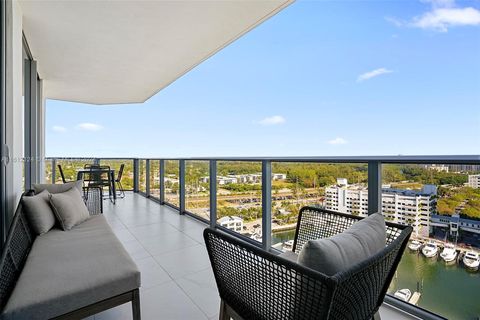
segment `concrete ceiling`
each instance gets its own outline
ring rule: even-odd
[[[96,104],[136,103],[143,102],[221,49],[290,4],[294,0],[270,0],[266,1],[250,0],[206,1],[197,0],[177,1],[144,1],[140,0],[108,1],[77,0],[25,1],[20,0],[23,13],[23,29],[33,56],[38,62],[38,71],[45,84],[44,93],[47,98]]]

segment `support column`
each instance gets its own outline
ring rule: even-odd
[[[214,228],[216,227],[217,215],[217,164],[216,160],[210,160],[209,167],[209,178],[210,200],[210,227]]]
[[[382,181],[381,162],[377,161],[369,161],[368,164],[368,215],[379,212],[382,213]]]
[[[179,208],[180,214],[184,214],[185,212],[185,164],[185,160],[179,160]]]
[[[159,160],[159,190],[159,196],[160,204],[165,204],[165,179],[164,181],[165,173],[165,160]]]
[[[271,247],[271,215],[272,199],[271,195],[272,177],[271,161],[267,160],[263,160],[262,163],[262,245],[265,250],[269,251]]]

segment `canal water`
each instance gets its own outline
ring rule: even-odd
[[[472,272],[468,271],[460,264],[446,265],[441,258],[435,259],[430,259],[426,258],[420,253],[416,253],[412,252],[407,248],[398,268],[396,274],[389,288],[389,293],[392,294],[399,289],[408,288],[412,293],[416,291],[418,286],[422,295],[417,305],[452,320],[475,320],[480,319],[480,271]],[[286,241],[294,238],[295,230],[291,230],[272,234],[272,244]]]

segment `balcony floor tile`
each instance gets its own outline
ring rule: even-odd
[[[179,215],[177,211],[167,206],[163,206],[140,195],[128,193],[126,198],[117,200],[115,206],[108,200],[104,201],[104,214],[115,233],[137,264],[142,274],[142,287],[140,291],[142,320],[155,320],[159,319],[180,320],[186,319],[193,320],[218,319],[218,313],[220,301],[211,269],[203,238],[203,231],[207,225],[186,215]],[[91,320],[128,320],[132,319],[131,303],[111,309],[86,319]],[[383,305],[380,311],[383,320],[414,319],[393,308]]]

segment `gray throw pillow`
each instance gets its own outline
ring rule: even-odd
[[[357,222],[344,232],[325,239],[311,240],[306,243],[300,252],[298,258],[298,263],[327,275],[332,276],[340,272],[344,271],[374,255],[386,247],[386,228],[383,215],[377,213],[369,216]]]
[[[50,202],[52,206],[55,215],[60,223],[63,230],[69,230],[76,225],[80,224],[86,220],[90,217],[89,212],[83,200],[82,196],[80,192],[77,188],[72,188],[67,191],[62,193],[50,194]]]
[[[52,194],[61,193],[65,192],[75,187],[80,191],[82,192],[83,182],[83,180],[77,180],[77,181],[65,183],[63,184],[33,184],[33,189],[36,194],[41,192],[45,190]]]
[[[22,203],[25,213],[30,225],[35,233],[39,235],[43,234],[49,231],[55,224],[55,217],[49,202],[49,192],[45,190],[36,195],[30,196],[22,196]]]

